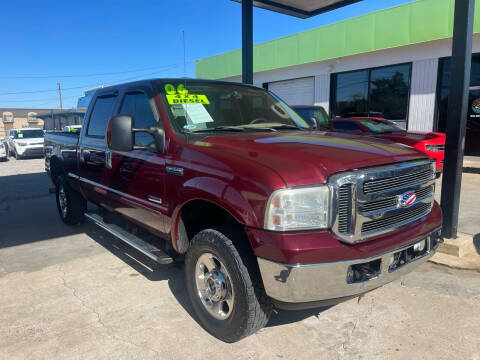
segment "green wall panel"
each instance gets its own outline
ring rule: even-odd
[[[453,24],[454,0],[417,0],[417,1],[328,25],[282,38],[259,44],[254,46],[254,71],[258,72],[363,53],[435,40],[448,38],[452,36]],[[236,50],[195,61],[196,77],[217,79],[241,75],[241,50]],[[474,33],[480,33],[480,0],[476,0]]]

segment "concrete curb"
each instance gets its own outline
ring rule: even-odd
[[[475,270],[480,272],[480,247],[476,246],[474,237],[472,235],[459,233],[457,239],[445,239],[445,242],[439,246],[437,252],[430,260],[431,262],[447,266],[452,268],[468,270]]]

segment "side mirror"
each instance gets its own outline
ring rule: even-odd
[[[133,126],[133,117],[129,115],[118,115],[111,118],[108,124],[107,129],[107,143],[109,148],[116,151],[129,151],[133,150],[134,144],[134,134],[132,126]]]
[[[110,119],[107,129],[107,143],[109,148],[116,151],[125,151],[123,152],[131,151],[135,149],[141,149],[152,150],[151,148],[135,146],[134,133],[143,132],[150,134],[155,140],[155,150],[160,153],[164,153],[165,143],[165,134],[163,129],[155,126],[151,126],[145,129],[137,129],[133,128],[134,118],[130,115],[116,115]]]

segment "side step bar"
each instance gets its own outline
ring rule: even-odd
[[[103,219],[100,215],[93,213],[85,213],[84,215],[86,219],[87,219],[108,232],[153,260],[160,264],[164,265],[169,264],[173,262],[173,260],[170,256],[160,249],[159,249],[151,244],[144,241],[135,235],[128,232],[119,226],[114,224],[109,224],[105,223]]]

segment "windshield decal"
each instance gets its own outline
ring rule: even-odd
[[[176,87],[172,84],[169,83],[164,86],[165,89],[167,101],[170,105],[181,104],[210,104],[210,103],[206,95],[202,94],[189,94],[187,89],[185,88],[184,84],[180,84]]]
[[[193,130],[197,128],[197,126],[192,124],[189,124],[182,127],[185,129],[188,130]]]

